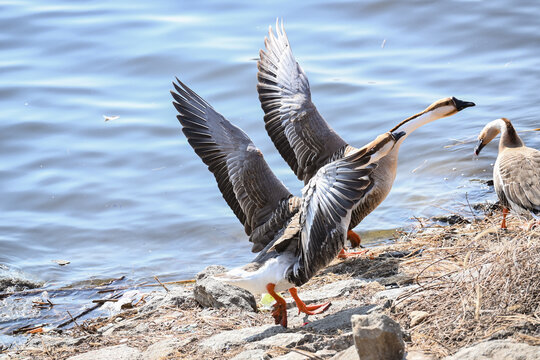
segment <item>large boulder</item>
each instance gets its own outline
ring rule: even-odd
[[[253,295],[248,291],[241,288],[229,285],[216,279],[213,275],[225,272],[226,267],[213,265],[206,268],[196,275],[196,282],[194,290],[194,295],[195,301],[204,307],[212,307],[216,308],[229,307],[235,307],[249,311],[257,311],[256,301]]]
[[[398,323],[385,315],[375,313],[368,315],[352,315],[351,320],[354,340],[357,352],[361,360],[398,360],[403,358],[405,352],[405,348],[402,331]]]
[[[480,343],[473,346],[461,349],[455,354],[444,359],[447,360],[525,360],[533,360],[540,359],[540,346],[531,346],[526,344],[513,342],[508,340],[494,340]]]

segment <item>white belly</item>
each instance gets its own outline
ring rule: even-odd
[[[235,268],[225,273],[216,276],[217,279],[226,283],[243,288],[254,294],[268,293],[266,286],[270,283],[275,284],[275,291],[284,291],[294,286],[286,280],[285,275],[288,268],[296,261],[295,257],[287,253],[266,261],[257,271],[246,271],[243,267]]]

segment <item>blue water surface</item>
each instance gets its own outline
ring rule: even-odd
[[[0,1],[0,265],[51,288],[89,279],[125,276],[135,283],[159,276],[162,281],[189,278],[209,264],[221,264],[229,267],[244,264],[253,257],[244,230],[221,196],[214,179],[183,137],[169,93],[175,75],[191,87],[225,116],[247,132],[273,169],[293,193],[300,194],[301,184],[275,149],[265,131],[256,89],[256,61],[269,26],[282,17],[294,54],[309,78],[314,103],[333,128],[353,145],[360,146],[441,97],[454,96],[478,104],[452,117],[429,124],[408,138],[401,150],[397,179],[389,198],[356,229],[368,239],[370,232],[407,226],[412,216],[427,216],[465,208],[465,193],[471,202],[496,199],[490,188],[473,179],[490,179],[497,146],[489,145],[478,160],[473,157],[474,139],[485,123],[501,116],[511,119],[519,131],[540,127],[540,45],[540,2],[530,0],[508,2],[490,1],[260,1]],[[529,146],[540,148],[540,132],[523,132],[522,137]],[[55,259],[70,260],[70,264],[60,268]],[[120,117],[105,122],[104,116]]]

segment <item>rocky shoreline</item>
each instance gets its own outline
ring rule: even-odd
[[[291,298],[283,294],[289,305],[289,328],[275,325],[270,314],[271,305],[243,290],[216,282],[208,274],[223,271],[224,267],[212,266],[197,275],[196,282],[178,286],[165,286],[159,290],[144,294],[136,290],[126,292],[118,301],[105,304],[112,315],[81,322],[66,330],[31,334],[24,345],[0,351],[0,359],[65,359],[76,360],[99,359],[274,359],[285,360],[308,359],[499,359],[540,359],[540,293],[535,281],[518,272],[525,266],[538,276],[540,230],[520,231],[518,219],[509,224],[511,231],[497,230],[498,217],[487,216],[471,223],[456,221],[454,225],[443,226],[427,221],[410,233],[403,234],[395,244],[370,249],[368,256],[336,261],[300,289],[301,298],[308,303],[331,301],[332,305],[325,313],[308,317],[298,314]],[[520,250],[512,255],[518,258],[503,266],[509,268],[507,280],[518,284],[519,293],[501,294],[505,291],[499,284],[494,291],[501,291],[500,305],[490,301],[489,277],[483,282],[482,274],[491,271],[496,277],[497,261],[486,257],[493,250],[496,259],[505,259],[505,252],[513,247]],[[472,293],[459,289],[459,297],[450,294],[460,286],[472,287]],[[459,320],[448,320],[455,312]],[[449,309],[454,303],[462,308]],[[462,300],[449,302],[453,296]]]

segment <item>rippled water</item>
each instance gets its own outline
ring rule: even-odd
[[[238,221],[222,199],[213,178],[182,136],[168,92],[176,75],[250,135],[276,173],[295,194],[302,188],[265,133],[256,90],[256,60],[269,24],[282,17],[294,52],[310,80],[314,102],[332,127],[353,145],[359,146],[441,97],[452,96],[476,102],[477,106],[427,126],[408,138],[401,150],[398,175],[390,197],[357,228],[369,240],[371,231],[391,229],[406,225],[412,215],[425,216],[461,207],[467,193],[471,202],[495,198],[490,189],[471,179],[489,179],[497,145],[488,146],[479,160],[472,157],[473,142],[445,147],[474,137],[488,121],[503,116],[510,118],[519,131],[539,127],[540,49],[540,4],[536,1],[497,2],[493,1],[400,2],[390,1],[313,1],[305,4],[288,2],[210,1],[198,4],[178,1],[129,2],[61,1],[54,2],[0,1],[0,265],[28,279],[56,287],[94,278],[126,277],[135,283],[158,275],[164,281],[191,277],[208,264],[239,265],[251,259],[250,246]],[[529,146],[540,148],[540,132],[525,132],[522,137]],[[50,260],[65,259],[72,263],[62,268]],[[0,332],[14,318],[0,318]],[[120,117],[105,123],[103,115]]]

